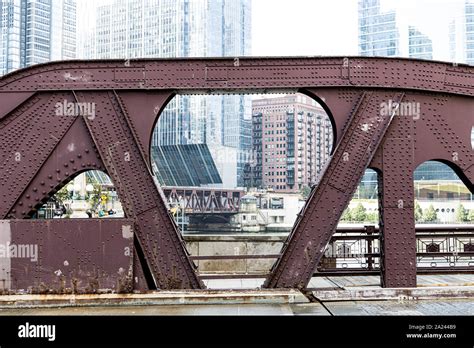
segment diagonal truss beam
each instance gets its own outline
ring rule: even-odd
[[[194,264],[190,261],[180,233],[169,213],[153,180],[151,171],[138,145],[126,114],[116,93],[111,90],[101,92],[77,92],[76,97],[78,103],[89,103],[94,106],[96,113],[90,117],[84,117],[85,121],[107,170],[121,198],[126,216],[135,220],[135,231],[140,247],[157,289],[190,289],[202,288],[203,284],[197,277]]]
[[[341,139],[318,185],[313,191],[305,206],[302,218],[298,220],[283,247],[282,254],[275,264],[264,286],[275,288],[305,288],[309,282],[315,270],[323,255],[329,240],[336,230],[337,224],[344,210],[349,203],[367,167],[371,161],[394,116],[393,112],[386,116],[380,114],[381,105],[390,101],[394,103],[400,103],[403,97],[403,93],[396,93],[372,91],[362,93],[358,104],[352,114]]]

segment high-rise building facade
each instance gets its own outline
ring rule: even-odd
[[[474,64],[474,0],[454,0],[430,3],[418,1],[408,2],[385,0],[359,0],[358,7],[359,47],[359,54],[365,56],[408,57],[412,58],[431,59],[461,63]]]
[[[406,23],[405,18],[402,13],[396,9],[389,9],[385,11],[381,8],[381,0],[359,0],[359,54],[363,56],[397,56],[414,58],[429,59],[433,58],[432,54],[433,50],[431,39],[414,26]]]
[[[20,12],[21,12],[20,8],[21,0],[12,0],[8,1],[0,1],[0,76],[16,69],[20,68],[20,35],[21,31]]]
[[[468,64],[474,65],[474,1],[466,1],[464,8],[464,13],[462,25],[463,26],[465,38],[464,43],[465,46],[463,51],[465,51],[465,62]]]
[[[396,23],[396,14],[394,10],[382,12],[380,8],[380,0],[359,0],[359,54],[366,56],[394,56],[400,54],[399,33]]]
[[[76,0],[0,0],[0,74],[4,74],[23,67],[55,60],[71,59],[76,57]]]
[[[112,0],[105,4],[98,6],[95,13],[95,23],[91,31],[84,40],[83,51],[85,58],[117,58],[128,59],[148,57],[164,58],[182,57],[230,56],[235,57],[249,55],[251,48],[251,0]],[[237,183],[241,185],[241,174],[244,160],[249,156],[251,134],[248,125],[251,115],[249,96],[183,96],[177,95],[167,106],[161,115],[152,138],[152,146],[196,144],[207,144],[210,148],[230,147],[238,153],[238,160],[236,172]]]
[[[433,59],[433,53],[432,40],[428,36],[423,34],[415,27],[409,25],[408,32],[409,33],[408,38],[409,43],[408,46],[408,53],[409,57],[413,58],[428,59]]]
[[[280,97],[256,99],[252,101],[253,160],[246,166],[245,177],[246,186],[270,189],[280,192],[297,192],[316,183],[325,163],[328,159],[332,144],[332,127],[329,119],[322,107],[314,100],[304,95],[298,94],[293,94]]]
[[[462,3],[456,3],[456,11],[450,16],[449,31],[449,51],[450,55],[449,59],[454,62],[474,65],[474,0],[462,0]]]

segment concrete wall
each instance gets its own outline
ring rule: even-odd
[[[251,255],[274,254],[279,254],[287,234],[276,234],[254,235],[250,234],[228,235],[185,235],[184,237],[188,250],[192,256],[231,255]],[[245,260],[203,260],[195,261],[199,268],[199,273],[267,273],[275,261],[275,259],[249,259]]]

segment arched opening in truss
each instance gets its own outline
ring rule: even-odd
[[[474,223],[474,203],[473,194],[465,184],[457,173],[458,169],[454,162],[434,160],[427,161],[419,165],[414,172],[414,184],[415,214],[416,222],[422,224],[434,223],[439,224],[453,224]]]
[[[160,110],[150,141],[151,166],[171,212],[186,241],[192,233],[192,242],[186,242],[192,257],[237,255],[277,254],[280,250],[283,242],[293,227],[301,210],[325,168],[333,150],[334,122],[322,100],[305,93],[275,91],[266,93],[257,90],[255,94],[239,94],[175,95],[167,100],[166,106]],[[231,272],[258,273],[268,272],[275,259],[255,259],[229,260],[195,259],[200,274],[205,277],[207,273]],[[242,239],[245,233],[247,241],[227,243],[234,246],[232,250],[224,243],[213,243],[222,234]],[[258,242],[258,236],[273,233],[277,242]],[[259,286],[264,279],[259,279],[259,283],[249,279],[250,287]],[[207,240],[196,241],[200,235],[205,235]]]
[[[68,181],[64,182],[61,188],[56,192],[34,212],[33,218],[45,219],[52,218],[95,218],[124,217],[124,213],[121,204],[114,186],[110,178],[105,172],[98,170],[89,170],[78,173]]]
[[[452,162],[434,160],[424,162],[417,167],[414,173],[414,210],[417,227],[416,245],[417,257],[417,268],[419,273],[438,271],[455,267],[460,270],[465,269],[471,269],[474,265],[473,257],[468,253],[474,251],[474,244],[469,230],[474,222],[474,201],[473,194],[460,178],[457,173],[456,163]],[[435,231],[431,229],[434,225],[438,227]],[[454,228],[456,229],[456,233],[450,232]]]

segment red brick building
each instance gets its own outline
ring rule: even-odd
[[[332,145],[332,126],[324,110],[316,101],[302,94],[292,94],[283,96],[256,99],[252,101],[252,138],[253,160],[245,172],[245,183],[247,187],[256,187],[275,190],[281,192],[297,192],[306,186],[310,186],[316,182],[317,177],[329,155]]]

